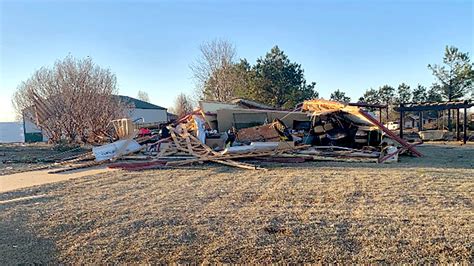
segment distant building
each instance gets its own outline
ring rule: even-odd
[[[36,125],[33,119],[27,116],[23,116],[24,139],[24,142],[37,142],[48,141],[48,136],[44,134],[42,130]]]
[[[24,140],[24,130],[23,123],[21,122],[0,122],[0,143],[4,143],[23,142]]]
[[[24,110],[23,109],[23,114],[22,119],[23,117],[22,126],[23,134],[21,135],[25,138],[21,141],[28,142],[39,142],[46,141],[48,140],[48,136],[44,134],[43,133],[42,129],[39,128],[36,124],[36,113],[35,109],[30,107]]]
[[[419,126],[419,115],[409,114],[404,118],[404,128],[418,128]],[[426,124],[430,123],[434,123],[437,121],[437,117],[429,116],[431,115],[425,114],[427,115],[423,115],[423,126]]]
[[[119,95],[115,96],[118,97],[120,102],[124,103],[133,107],[133,108],[129,109],[129,115],[132,121],[143,123],[161,123],[168,122],[168,118],[167,109],[163,107],[156,105],[134,98],[128,96]]]

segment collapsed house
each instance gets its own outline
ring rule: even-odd
[[[417,156],[422,156],[415,148],[386,128],[370,114],[358,106],[320,99],[309,100],[304,102],[293,111],[281,110],[250,101],[244,101],[240,99],[228,103],[202,101],[199,108],[193,115],[188,117],[188,123],[193,124],[192,120],[202,120],[194,124],[206,125],[202,129],[206,134],[195,133],[199,135],[205,135],[204,143],[216,150],[224,149],[223,143],[228,143],[229,134],[235,135],[236,146],[262,142],[278,142],[285,141],[293,146],[300,145],[309,145],[313,147],[342,147],[348,149],[368,149],[380,152],[387,146],[396,143],[403,148],[403,152],[407,151]],[[221,140],[217,146],[214,140],[217,138]]]
[[[259,141],[278,141],[280,137],[284,137],[284,130],[290,132],[291,138],[297,139],[304,144],[323,146],[341,146],[351,148],[361,148],[365,146],[377,146],[381,144],[382,136],[382,131],[359,112],[360,108],[340,103],[321,99],[305,101],[298,109],[291,111],[277,110],[272,108],[254,104],[250,107],[231,103],[208,102],[200,101],[200,115],[208,124],[210,129],[219,132],[226,132],[232,129],[237,131],[237,139],[242,142]]]
[[[416,144],[409,144],[381,124],[375,117],[359,107],[321,99],[305,101],[293,111],[281,110],[250,101],[237,100],[227,103],[201,101],[198,109],[168,125],[162,125],[160,132],[149,132],[145,134],[128,119],[124,119],[113,121],[115,130],[120,139],[112,143],[93,148],[92,152],[55,164],[62,169],[51,170],[53,173],[107,163],[109,167],[131,170],[139,170],[155,168],[179,167],[196,163],[211,162],[246,169],[264,169],[257,162],[275,162],[298,163],[308,161],[339,161],[378,162],[396,161],[400,153],[407,153],[418,157],[422,155],[415,148]],[[87,163],[76,163],[91,160],[95,160]],[[127,160],[127,162],[117,162],[117,160]]]

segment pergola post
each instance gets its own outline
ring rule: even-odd
[[[436,111],[437,115],[436,122],[436,127],[438,131],[440,128],[440,117],[439,110]],[[442,129],[443,131],[443,128]]]
[[[456,120],[456,138],[459,142],[460,138],[460,110],[458,107],[456,114],[457,115]]]
[[[400,111],[399,124],[399,132],[400,138],[403,138],[403,121],[404,111]],[[403,104],[400,104],[400,107],[403,107]]]
[[[423,113],[421,110],[419,113],[419,123],[418,127],[419,131],[422,131],[423,129]]]
[[[463,128],[464,134],[463,139],[463,143],[466,144],[467,140],[467,109],[468,108],[464,107],[464,119]]]
[[[448,122],[447,120],[448,124],[448,131],[451,132],[452,132],[452,126],[451,113],[451,109],[448,108],[447,110],[448,112]]]

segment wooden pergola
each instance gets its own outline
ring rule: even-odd
[[[463,142],[466,143],[467,141],[467,109],[474,106],[474,103],[467,101],[457,101],[453,102],[427,103],[405,104],[400,104],[400,106],[393,109],[400,113],[400,137],[404,136],[403,135],[403,122],[404,112],[419,112],[419,130],[423,130],[423,111],[432,111],[457,110],[457,125],[460,123],[460,109],[464,109],[464,114],[463,133],[464,131]],[[460,135],[460,128],[457,126],[457,138],[459,141]]]

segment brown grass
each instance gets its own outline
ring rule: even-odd
[[[0,176],[11,174],[29,169],[29,170],[44,165],[50,164],[58,160],[83,153],[87,151],[86,149],[76,148],[78,149],[64,147],[64,151],[45,143],[12,144],[8,143],[0,143]]]
[[[474,239],[473,219],[474,171],[472,167],[474,152],[473,148],[423,147],[427,157],[421,159],[403,158],[401,163],[393,165],[334,163],[308,163],[296,165],[266,165],[271,169],[267,172],[238,170],[222,166],[208,167],[204,165],[190,169],[160,170],[137,172],[115,172],[8,193],[0,194],[0,201],[26,196],[39,196],[18,201],[0,203],[0,264],[43,262],[85,263],[128,262],[342,262],[400,263],[459,262],[473,263]],[[441,155],[448,157],[443,163]]]

